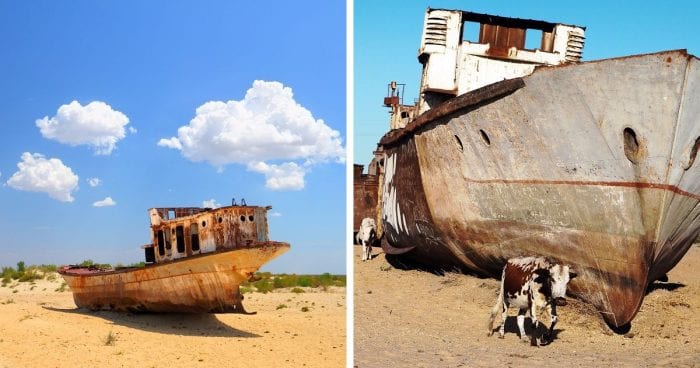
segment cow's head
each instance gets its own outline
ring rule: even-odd
[[[567,286],[570,280],[576,277],[578,275],[567,265],[555,264],[549,268],[550,278],[551,282],[552,298],[556,299],[565,297],[566,293]]]

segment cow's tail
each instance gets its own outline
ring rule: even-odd
[[[497,298],[496,302],[490,313],[490,314],[487,326],[488,330],[488,336],[492,335],[494,331],[494,321],[499,313],[503,311],[504,295],[504,288],[505,268],[501,279],[500,286],[499,294]]]

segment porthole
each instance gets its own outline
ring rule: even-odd
[[[252,222],[254,221],[254,216],[250,215],[249,214],[248,219],[251,223]]]
[[[489,137],[487,133],[482,129],[480,129],[479,132],[482,139],[487,146],[490,146],[491,142]]]
[[[637,164],[639,160],[640,145],[634,130],[628,127],[623,130],[623,135],[624,151],[626,156],[631,163]]]
[[[454,137],[456,141],[458,148],[460,152],[463,152],[463,145],[459,136],[455,135]]]
[[[245,222],[246,219],[244,215],[241,215],[240,217],[240,221],[243,222]]]
[[[218,223],[222,223],[223,219],[222,217],[218,217]]]
[[[206,225],[206,221],[202,221],[201,225],[203,226],[201,227],[205,227]]]
[[[687,163],[683,168],[687,171],[693,165],[697,155],[698,151],[700,148],[700,137],[698,137],[695,141],[695,142],[689,154],[689,159]]]

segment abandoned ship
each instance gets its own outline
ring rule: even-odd
[[[602,60],[581,62],[586,27],[444,9],[427,9],[418,57],[422,70],[420,93],[416,105],[403,105],[393,83],[384,104],[391,109],[391,129],[380,141],[372,164],[378,167],[376,178],[362,177],[364,185],[374,180],[378,194],[376,215],[384,252],[446,269],[456,268],[498,278],[507,258],[525,255],[542,255],[573,265],[579,275],[570,285],[570,294],[594,305],[611,328],[628,326],[642,304],[648,284],[661,277],[678,263],[700,232],[700,163],[695,163],[700,143],[700,66],[698,58],[680,50]],[[541,41],[534,49],[525,49],[525,36],[533,34]],[[465,27],[479,27],[478,39],[464,40]]]
[[[218,208],[149,208],[151,228],[151,243],[144,246],[146,266],[112,269],[101,269],[94,267],[64,266],[58,271],[65,280],[73,293],[75,305],[93,310],[110,310],[144,312],[221,313],[247,313],[242,305],[243,296],[238,289],[241,283],[254,277],[255,272],[264,264],[288,250],[290,244],[268,240],[267,212],[272,207],[234,205]]]

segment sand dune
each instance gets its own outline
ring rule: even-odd
[[[557,339],[550,345],[543,347],[529,346],[519,342],[513,309],[507,322],[505,338],[487,337],[486,321],[498,294],[499,280],[481,279],[460,274],[440,276],[417,270],[399,270],[391,267],[382,253],[370,262],[360,262],[360,247],[355,247],[355,279],[354,302],[355,365],[359,367],[492,367],[544,365],[579,367],[597,366],[634,367],[659,366],[700,367],[700,246],[696,244],[669,274],[669,283],[654,283],[627,335],[616,335],[604,326],[597,314],[589,305],[570,300],[567,306],[558,308]],[[379,253],[381,248],[374,248],[374,254]]]
[[[345,363],[346,337],[345,328],[345,288],[334,288],[321,292],[292,293],[288,291],[246,294],[246,308],[250,311],[258,311],[258,315],[216,314],[191,315],[181,314],[128,314],[103,311],[92,312],[76,308],[70,291],[60,292],[54,291],[63,283],[60,277],[54,281],[40,280],[34,286],[23,282],[11,288],[16,282],[0,289],[0,367],[85,367],[89,366],[126,367],[343,367]]]

